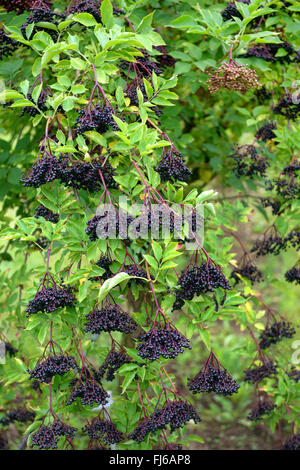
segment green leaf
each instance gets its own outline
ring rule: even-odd
[[[111,3],[110,0],[103,0],[101,4],[100,11],[101,9],[101,16],[102,22],[108,29],[112,28],[113,24],[114,24],[113,13],[113,8]]]
[[[73,20],[88,27],[91,26],[95,26],[98,24],[94,17],[94,16],[89,13],[79,13],[73,16]]]

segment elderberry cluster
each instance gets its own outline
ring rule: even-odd
[[[98,23],[102,23],[101,19],[100,8],[100,4],[99,0],[75,0],[75,2],[71,7],[69,11],[69,13],[73,14],[82,13],[87,13],[91,14]]]
[[[52,379],[55,375],[61,376],[69,372],[71,368],[76,368],[77,366],[76,362],[74,357],[61,355],[62,356],[57,356],[49,357],[44,361],[40,363],[32,370],[28,370],[30,375],[30,379],[35,379],[41,382],[46,383],[50,383]]]
[[[294,282],[297,284],[300,284],[300,269],[295,266],[289,270],[285,273],[285,277],[287,281],[291,283]]]
[[[137,338],[138,344],[137,348],[138,352],[138,355],[144,359],[148,359],[151,361],[155,361],[161,356],[164,358],[175,358],[178,354],[183,353],[185,348],[191,349],[190,341],[177,330],[169,325],[164,326],[160,325],[157,327],[153,327],[146,333],[141,335]]]
[[[272,213],[273,215],[277,215],[281,210],[281,205],[279,201],[275,199],[273,200],[272,200],[268,198],[263,198],[265,199],[261,199],[261,203],[263,207],[271,207],[272,209]]]
[[[285,442],[282,448],[282,450],[300,450],[300,433],[298,433],[290,439]]]
[[[57,214],[53,212],[49,209],[42,205],[39,205],[36,209],[34,218],[42,217],[46,220],[51,222],[55,224],[58,223],[59,219],[59,214]]]
[[[249,368],[244,371],[244,381],[253,384],[258,383],[264,379],[264,378],[268,378],[278,373],[277,369],[278,365],[273,363],[270,359],[264,363],[260,366]]]
[[[244,3],[245,4],[249,4],[250,2],[250,0],[236,0],[234,1],[230,1],[225,8],[221,13],[222,16],[224,21],[226,21],[234,18],[235,17],[240,18],[238,19],[243,19],[243,18],[241,14],[236,7],[236,2]]]
[[[28,25],[34,24],[32,35],[40,31],[45,31],[51,36],[53,40],[56,40],[58,36],[58,32],[52,29],[41,26],[37,26],[37,23],[52,23],[53,25],[58,26],[59,22],[64,16],[64,15],[57,13],[51,11],[50,8],[48,8],[44,5],[36,8],[32,8],[29,16],[26,21],[21,27],[21,31],[23,35],[24,39],[27,39],[26,32]]]
[[[262,349],[268,348],[272,344],[274,344],[280,341],[284,338],[292,338],[296,333],[295,328],[288,322],[283,321],[279,322],[276,322],[271,325],[266,327],[264,331],[260,335],[260,340],[259,344]]]
[[[257,176],[264,177],[266,176],[266,171],[270,164],[263,156],[259,154],[258,150],[252,145],[244,145],[238,147],[236,151],[232,154],[227,157],[234,159],[234,164],[233,171],[237,177],[246,176],[252,179]]]
[[[32,412],[22,408],[20,409],[16,409],[7,413],[0,419],[0,423],[4,426],[6,426],[14,422],[19,422],[24,423],[29,422],[33,422],[35,418],[35,412]]]
[[[123,269],[124,272],[131,276],[134,276],[140,278],[148,279],[147,274],[144,270],[137,265],[135,264],[129,264],[131,265],[126,265]],[[135,279],[133,280],[137,283],[135,284],[139,284],[143,285],[143,280],[141,279]],[[129,284],[130,285],[132,281],[130,281]]]
[[[219,287],[229,291],[231,288],[227,280],[221,270],[211,263],[204,263],[199,266],[195,265],[181,274],[178,281],[180,288],[180,290],[176,292],[176,299],[173,306],[173,310],[180,309],[183,305],[185,300],[192,300],[194,296],[198,296],[202,293],[212,292]]]
[[[5,32],[3,27],[1,28],[0,29],[0,60],[1,60],[5,57],[11,56],[19,46],[19,43],[10,38]]]
[[[39,312],[44,313],[50,313],[54,311],[59,308],[63,308],[67,306],[74,307],[75,299],[73,292],[73,288],[69,286],[56,286],[51,287],[43,287],[42,290],[37,292],[33,300],[29,301],[26,311],[28,316]]]
[[[263,400],[259,400],[258,404],[256,406],[249,414],[247,418],[251,421],[257,421],[261,420],[263,416],[268,415],[270,415],[277,405],[276,405],[269,400],[265,399]]]
[[[286,240],[279,236],[275,235],[271,235],[267,238],[263,237],[263,240],[257,240],[254,244],[250,251],[256,254],[256,257],[263,256],[267,254],[269,254],[278,255],[281,251],[286,249],[287,245]]]
[[[204,392],[214,392],[225,396],[229,396],[233,394],[238,392],[239,386],[233,378],[233,377],[228,374],[226,369],[221,369],[218,365],[217,367],[210,364],[204,370],[199,372],[193,379],[188,378],[187,386],[193,394]]]
[[[45,184],[54,180],[57,176],[59,168],[58,160],[51,156],[46,156],[36,161],[31,169],[29,173],[20,180],[22,184],[26,187],[33,187],[37,188]]]
[[[259,128],[255,135],[257,140],[262,140],[260,141],[266,142],[275,138],[277,136],[276,135],[273,131],[277,129],[277,127],[275,123],[271,122],[268,123]]]
[[[32,446],[38,446],[39,450],[57,449],[57,445],[60,437],[64,436],[68,440],[72,439],[77,429],[59,421],[55,420],[53,423],[46,426],[42,425],[35,433],[31,435]]]
[[[156,75],[160,75],[162,72],[159,68],[157,64],[151,59],[148,53],[144,50],[140,50],[141,53],[142,51],[143,57],[140,57],[140,56],[136,58],[137,62],[133,65],[135,65],[135,71],[143,77],[148,77],[148,76],[152,77],[152,72],[154,71]],[[120,66],[123,69],[128,69],[128,67],[132,67],[131,63],[121,59]]]
[[[249,263],[244,266],[240,268],[235,268],[232,272],[230,277],[234,279],[237,284],[240,280],[240,279],[238,275],[248,278],[252,283],[259,282],[262,280],[262,274],[260,270],[256,266]]]
[[[9,12],[14,11],[18,14],[24,13],[24,11],[29,10],[30,10],[33,0],[1,0],[0,2],[0,6],[2,6]],[[45,0],[48,2],[49,4],[49,0]]]
[[[291,57],[295,52],[292,46],[288,43],[284,41],[280,43],[257,44],[250,48],[248,50],[245,54],[241,55],[241,57],[255,57],[264,59],[266,61],[270,61],[282,63],[283,62],[287,62],[289,63],[293,61],[293,57]],[[277,56],[279,49],[284,49],[287,53],[284,55]]]
[[[264,104],[264,102],[272,97],[271,93],[268,92],[265,86],[263,86],[261,87],[254,92],[256,93],[254,93],[258,100],[259,104]]]
[[[274,114],[279,114],[285,117],[290,120],[296,120],[298,116],[300,113],[300,104],[297,100],[293,100],[293,98],[292,94],[288,92],[281,98],[273,109]]]
[[[39,110],[43,111],[43,112],[47,111],[46,103],[48,94],[46,90],[41,90],[41,91],[36,104],[34,101],[31,93],[26,94],[28,95],[25,97],[39,108],[38,110],[36,107],[30,106],[25,106],[22,110],[20,117],[25,116],[23,115],[28,114],[32,117],[33,117],[39,114]]]
[[[85,331],[97,334],[101,333],[102,331],[109,332],[114,331],[118,331],[124,333],[130,333],[134,331],[137,327],[136,323],[126,312],[122,311],[118,305],[112,305],[110,306],[104,307],[100,310],[96,308],[90,313],[86,317],[87,321],[85,325]]]
[[[92,109],[88,108],[84,110],[79,110],[79,115],[75,123],[75,130],[78,136],[88,131],[96,131],[102,134],[106,132],[111,128],[116,131],[120,129],[113,118],[113,109],[110,105],[102,106],[98,104]]]
[[[95,277],[89,278],[89,280],[94,281],[98,281],[99,279],[99,277],[101,277],[101,280],[104,281],[112,277],[114,275],[113,274],[110,269],[110,266],[112,262],[111,260],[104,256],[101,256],[100,258],[95,264],[99,267],[105,270],[105,272],[100,276]]]
[[[168,50],[167,46],[154,46],[154,49],[161,53],[160,54],[160,55],[156,57],[157,62],[159,66],[159,67],[163,68],[168,67],[173,67],[177,61],[177,60],[170,55]]]
[[[107,188],[112,188],[116,186],[113,176],[114,176],[114,171],[109,162],[105,161],[103,157],[95,158],[91,163],[85,162],[70,162],[68,158],[62,156],[59,160],[59,169],[57,177],[66,187],[71,187],[77,189],[83,189],[93,193],[103,189],[103,183],[101,177],[101,175]]]
[[[193,406],[186,402],[181,400],[174,400],[166,403],[164,407],[155,411],[150,418],[147,418],[137,426],[133,432],[129,434],[129,438],[134,440],[139,443],[143,441],[148,434],[152,434],[159,430],[165,430],[167,425],[170,425],[170,431],[173,432],[177,429],[182,428],[185,424],[193,419],[195,424],[201,421],[200,417],[197,413]]]
[[[116,211],[115,209],[111,208],[110,210],[106,210],[100,215],[96,215],[89,221],[87,225],[86,232],[89,237],[91,241],[95,241],[99,238],[103,239],[117,237],[119,236],[127,240],[127,228],[133,220],[132,216],[127,215],[123,215]],[[120,225],[120,221],[122,222]]]
[[[124,438],[124,434],[117,430],[115,426],[111,421],[100,419],[96,419],[89,425],[87,425],[81,430],[85,433],[87,433],[90,439],[100,439],[106,444],[116,444],[122,441]]]
[[[155,169],[159,174],[163,182],[166,181],[174,182],[177,181],[186,181],[192,174],[190,170],[186,167],[185,162],[185,158],[181,154],[181,153],[175,150],[171,150],[165,153],[164,153],[156,168]]]
[[[107,403],[109,396],[107,392],[102,388],[101,384],[96,383],[95,378],[88,378],[85,376],[81,376],[76,382],[75,378],[75,385],[68,400],[67,405],[69,405],[76,401],[77,398],[80,398],[81,404],[86,405],[93,406],[95,403],[99,405],[104,405]],[[70,383],[74,385],[74,381]]]
[[[131,363],[131,361],[126,355],[123,351],[119,352],[115,351],[116,350],[111,350],[106,357],[104,362],[99,369],[98,373],[100,378],[103,378],[106,373],[106,380],[109,381],[113,381],[115,377],[115,374],[121,366],[127,363]]]

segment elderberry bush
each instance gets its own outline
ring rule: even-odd
[[[260,399],[254,409],[250,412],[247,418],[251,421],[259,421],[264,417],[271,414],[272,412],[276,407],[276,405],[269,400],[267,399],[262,399],[261,401]]]
[[[73,368],[78,368],[74,357],[62,355],[58,356],[51,356],[42,362],[38,364],[33,370],[28,370],[31,379],[37,380],[43,383],[50,383],[55,375],[62,376],[68,372]]]
[[[82,429],[83,433],[87,433],[90,439],[94,439],[96,440],[101,439],[105,445],[113,444],[117,444],[123,440],[125,436],[121,432],[117,430],[115,426],[111,421],[102,419],[94,419],[90,425],[87,425]]]
[[[67,440],[73,439],[74,435],[77,430],[77,428],[69,426],[62,422],[55,420],[52,424],[46,425],[43,424],[36,432],[31,435],[32,446],[37,446],[41,450],[57,449],[57,445],[60,438],[63,437]]]
[[[164,358],[175,358],[178,354],[183,353],[185,348],[191,349],[190,341],[185,337],[176,329],[169,325],[162,326],[162,325],[154,326],[146,333],[140,335],[137,339],[138,345],[137,344],[138,355],[144,359],[148,359],[153,362],[161,356]]]
[[[222,16],[224,21],[227,21],[236,17],[240,19],[244,19],[243,18],[241,14],[236,7],[236,3],[239,2],[246,4],[250,4],[250,0],[237,0],[235,1],[231,1],[227,4],[225,8],[221,13]]]
[[[188,387],[193,394],[204,392],[214,392],[226,396],[230,396],[238,392],[239,386],[233,378],[233,377],[228,374],[226,369],[221,369],[220,367],[209,364],[203,371],[201,371],[192,379],[188,378]]]
[[[58,36],[58,32],[52,29],[42,26],[36,24],[39,23],[51,23],[56,27],[63,18],[64,20],[64,15],[59,14],[51,11],[49,7],[41,2],[41,7],[32,8],[29,16],[26,21],[21,27],[21,31],[23,35],[24,39],[27,39],[26,33],[28,25],[34,24],[34,29],[33,27],[32,35],[40,31],[44,31],[50,35],[54,41]]]
[[[262,349],[265,349],[271,346],[269,345],[275,344],[285,338],[292,338],[296,333],[294,328],[289,322],[283,321],[279,321],[281,322],[276,322],[271,325],[266,327],[264,331],[260,335],[260,340],[259,344]]]
[[[181,181],[186,181],[192,174],[190,170],[185,166],[185,160],[182,156],[180,152],[173,150],[171,150],[165,153],[164,153],[156,168],[155,169],[159,174],[163,182],[168,181],[172,182]]]
[[[136,323],[126,312],[122,311],[118,305],[110,305],[112,306],[107,306],[100,309],[96,308],[90,313],[86,317],[87,321],[84,328],[86,332],[90,332],[95,334],[99,334],[103,331],[108,332],[117,331],[128,334],[134,331],[137,327]]]
[[[71,7],[68,11],[68,13],[72,14],[83,13],[87,13],[91,14],[98,23],[102,23],[101,19],[100,8],[100,4],[99,0],[75,0],[75,2],[72,2]]]
[[[33,217],[37,218],[42,217],[46,220],[51,222],[55,224],[57,224],[59,220],[59,214],[56,214],[49,209],[42,205],[39,205],[36,209],[35,216]]]
[[[278,365],[274,363],[270,360],[263,362],[260,366],[251,367],[245,370],[244,373],[244,381],[250,383],[255,384],[260,382],[265,378],[269,378],[278,373]]]
[[[63,308],[67,306],[73,307],[75,303],[75,298],[73,294],[73,288],[69,286],[58,286],[56,285],[52,287],[47,287],[43,286],[41,290],[36,293],[34,299],[30,300],[26,308],[27,316],[41,312],[42,313],[50,313],[54,311],[59,308]]]

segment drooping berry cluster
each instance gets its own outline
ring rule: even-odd
[[[236,2],[240,2],[245,4],[249,4],[250,2],[250,0],[234,0],[236,1],[231,1],[227,4],[225,8],[221,13],[222,16],[224,21],[226,21],[232,19],[234,18],[232,17],[236,17],[240,19],[244,19],[243,18],[241,14],[236,7]]]
[[[126,265],[123,269],[123,271],[127,273],[128,275],[140,278],[148,279],[147,274],[144,270],[137,265],[135,264],[129,264],[131,265]],[[144,285],[142,284],[144,283],[142,279],[134,279],[134,281],[138,284]],[[130,281],[129,284],[130,285],[132,281]]]
[[[250,48],[249,48],[247,52],[240,57],[255,57],[264,59],[265,61],[282,62],[293,62],[293,54],[295,54],[295,50],[293,48],[289,43],[285,42],[279,43],[257,44]],[[287,54],[277,55],[279,49],[284,49]]]
[[[238,392],[239,386],[235,380],[227,372],[227,370],[222,367],[217,358],[212,351],[203,369],[193,378],[189,378],[187,383],[188,387],[193,394],[204,392],[214,392],[225,396],[229,396],[233,394]]]
[[[117,211],[111,206],[108,210],[104,210],[100,215],[96,215],[89,221],[87,225],[86,232],[89,237],[91,241],[95,241],[99,238],[104,239],[110,238],[110,239],[119,237],[123,239],[127,240],[128,234],[127,229],[130,224],[133,220],[132,217],[119,211]]]
[[[257,240],[254,244],[250,251],[256,254],[256,257],[263,256],[267,254],[269,254],[278,255],[281,251],[286,250],[287,246],[286,240],[283,238],[275,234],[276,235],[270,235],[269,237],[265,237],[261,240]]]
[[[239,91],[243,93],[250,89],[255,88],[262,85],[259,83],[256,71],[247,67],[247,64],[241,66],[232,59],[231,58],[228,62],[224,62],[220,67],[213,72],[207,72],[210,77],[207,82],[208,88],[211,93],[215,93],[221,89],[227,89],[232,90]]]
[[[254,265],[250,263],[246,264],[240,268],[236,268],[232,271],[231,276],[236,282],[237,284],[240,280],[239,275],[247,278],[253,283],[260,282],[262,279],[262,272]]]
[[[163,154],[155,170],[160,174],[162,182],[167,181],[173,182],[180,181],[186,181],[192,174],[190,170],[186,166],[184,157],[182,157],[181,153],[173,149],[173,150],[168,151]]]
[[[148,359],[151,361],[155,361],[161,356],[164,358],[175,358],[178,354],[183,353],[185,348],[191,349],[190,341],[175,328],[168,324],[164,326],[160,325],[153,325],[148,332],[138,336],[137,340],[139,344],[137,345],[138,355],[144,359]]]
[[[101,276],[95,277],[89,278],[89,280],[94,281],[98,281],[100,277],[102,281],[104,281],[112,277],[114,275],[113,274],[110,269],[110,266],[112,262],[110,259],[105,256],[101,256],[100,258],[95,264],[99,267],[105,270],[105,271]]]
[[[273,361],[269,360],[263,363],[259,366],[254,367],[246,369],[244,372],[244,381],[253,384],[258,383],[264,379],[264,378],[268,378],[278,373],[277,369],[278,365],[273,363]]]
[[[78,380],[74,379],[71,383],[74,387],[68,400],[67,405],[71,405],[78,397],[82,404],[92,406],[95,404],[100,405],[104,405],[107,403],[109,396],[107,392],[102,388],[101,383],[97,383],[97,380],[93,376],[89,376],[89,372],[83,373],[81,371],[81,375]]]
[[[126,312],[122,311],[118,305],[109,305],[111,306],[104,307],[100,309],[96,308],[90,313],[86,317],[87,321],[84,328],[86,332],[90,332],[95,334],[99,334],[103,331],[108,332],[117,331],[128,334],[134,331],[137,327],[136,323]]]
[[[26,313],[27,311],[27,316],[38,313],[38,312],[45,313],[50,313],[54,311],[59,308],[63,308],[67,306],[74,307],[75,299],[72,287],[63,285],[59,286],[56,285],[52,287],[47,287],[43,286],[41,290],[36,293],[34,299],[30,300],[27,306]]]
[[[292,338],[296,333],[295,328],[288,322],[284,321],[274,322],[271,326],[267,326],[264,331],[260,335],[260,340],[259,344],[262,349],[266,349],[271,345],[276,343],[280,341],[284,338]]]
[[[257,421],[261,420],[263,416],[270,415],[277,405],[274,404],[274,403],[267,399],[259,399],[258,403],[257,404],[254,409],[250,412],[247,418],[251,421]]]
[[[287,281],[291,283],[294,282],[297,284],[300,284],[300,269],[297,267],[295,266],[289,270],[285,273],[285,277]]]
[[[234,153],[228,156],[228,157],[233,159],[235,164],[233,171],[238,177],[242,176],[246,176],[252,178],[257,176],[264,177],[266,176],[266,169],[271,165],[258,151],[253,145],[244,145],[238,147]]]
[[[77,429],[73,427],[69,426],[62,422],[55,420],[53,423],[46,426],[42,425],[35,433],[31,435],[32,446],[37,446],[40,450],[57,449],[57,445],[60,437],[64,437],[68,440],[72,439]]]
[[[262,140],[260,141],[266,142],[275,138],[277,136],[276,135],[273,131],[277,129],[277,127],[275,123],[271,122],[268,123],[259,128],[255,135],[257,140]]]
[[[300,433],[298,433],[290,439],[285,442],[282,448],[282,450],[300,450]]]
[[[288,92],[281,98],[273,109],[274,114],[279,114],[285,117],[290,120],[296,120],[298,117],[300,113],[300,105],[299,100],[295,99],[294,99],[292,94]]]
[[[47,111],[46,103],[48,95],[47,91],[42,89],[37,101],[37,103],[35,103],[31,93],[27,93],[26,99],[30,101],[38,107],[39,109],[35,107],[31,106],[25,106],[22,110],[20,117],[25,116],[23,115],[28,114],[32,117],[33,117],[39,114],[39,110],[43,111],[43,112]]]
[[[115,374],[121,366],[127,363],[131,363],[131,359],[127,356],[125,352],[121,351],[120,352],[113,350],[111,350],[106,357],[104,362],[100,367],[98,371],[99,377],[103,378],[106,373],[106,377],[105,377],[107,381],[113,381],[115,377]]]
[[[92,15],[98,23],[102,23],[101,18],[100,8],[100,4],[99,0],[74,0],[76,1],[71,4],[71,8],[69,9],[69,13],[71,14],[84,13],[88,13]]]
[[[33,422],[35,418],[35,412],[32,412],[28,410],[22,408],[18,408],[7,413],[1,418],[0,417],[0,422],[3,426],[7,426],[11,423],[18,422],[24,423],[29,422]]]
[[[47,183],[53,181],[57,177],[59,169],[59,165],[58,160],[53,157],[49,155],[50,156],[45,156],[35,162],[30,171],[30,172],[21,179],[21,183],[26,187],[33,187],[37,188]]]
[[[12,55],[20,45],[20,44],[9,37],[5,32],[4,28],[0,26],[0,59],[1,61],[4,57],[8,57]]]
[[[63,19],[64,15],[51,11],[50,9],[44,1],[40,0],[40,2],[35,2],[35,5],[31,9],[30,14],[27,19],[25,23],[21,27],[21,31],[25,39],[27,39],[26,33],[28,25],[34,24],[32,35],[40,31],[45,31],[51,36],[53,40],[56,40],[58,36],[58,32],[54,30],[37,24],[38,23],[50,23],[56,26],[59,24],[59,20]]]
[[[155,411],[150,418],[143,420],[128,437],[138,442],[142,442],[149,433],[152,434],[159,430],[165,430],[168,425],[170,426],[170,431],[173,432],[177,429],[182,428],[185,424],[191,420],[194,420],[195,424],[201,421],[201,419],[192,405],[180,399],[176,399],[172,401],[168,401],[164,407]]]
[[[69,356],[61,355],[59,356],[51,356],[42,362],[38,364],[33,370],[28,370],[30,375],[30,379],[35,379],[41,382],[46,383],[50,383],[55,375],[61,376],[69,372],[71,368],[76,368],[77,366],[76,362],[74,357]]]
[[[55,224],[58,223],[59,219],[59,214],[57,214],[53,212],[49,209],[42,205],[39,205],[36,209],[34,218],[42,217],[46,220],[51,222]]]
[[[112,188],[116,186],[116,183],[113,178],[114,171],[109,162],[102,157],[95,158],[91,163],[75,161],[70,162],[68,158],[62,157],[59,160],[59,171],[57,177],[66,187],[71,187],[77,189],[83,189],[93,193],[103,189],[102,177],[107,188]]]
[[[180,309],[183,305],[185,300],[192,300],[194,296],[198,296],[202,293],[212,292],[219,287],[229,291],[231,288],[227,280],[221,270],[213,264],[204,262],[199,266],[195,265],[182,273],[178,281],[180,288],[176,293],[176,298],[173,309]]]
[[[266,198],[261,199],[261,201],[262,207],[271,207],[272,209],[272,213],[273,215],[277,215],[281,210],[281,206],[280,202],[276,199],[270,200],[272,199]]]
[[[87,433],[90,439],[97,439],[95,440],[101,439],[105,445],[112,444],[116,444],[122,441],[124,438],[124,434],[117,430],[114,424],[109,420],[95,418],[90,425],[87,425],[82,429],[84,433]]]
[[[110,128],[116,131],[120,129],[113,118],[113,113],[114,111],[112,107],[108,105],[102,106],[98,103],[94,108],[90,108],[84,109],[79,111],[79,115],[76,121],[75,126],[76,126],[75,130],[78,136],[88,131],[96,131],[102,134],[108,131]]]

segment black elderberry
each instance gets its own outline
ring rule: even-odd
[[[131,333],[138,327],[135,321],[117,305],[111,305],[100,309],[96,308],[90,313],[86,317],[87,321],[85,324],[85,331],[97,334],[101,333],[103,331],[108,332],[117,331],[125,333]]]
[[[247,52],[240,57],[254,57],[261,58],[267,61],[280,62],[278,63],[286,62],[290,63],[294,60],[292,56],[295,52],[291,45],[285,41],[280,43],[272,44],[271,43],[265,44],[257,44],[247,50]],[[284,55],[277,56],[279,49],[284,49],[287,53]]]
[[[270,164],[258,151],[253,145],[244,145],[237,147],[236,152],[227,157],[234,159],[234,164],[233,171],[237,177],[246,176],[252,179],[253,178],[258,176],[262,177],[266,177],[266,171]]]
[[[268,198],[263,198],[265,199],[261,199],[262,206],[265,207],[271,207],[272,209],[272,214],[275,215],[279,214],[279,213],[281,210],[281,203],[277,200],[276,199],[272,200]]]
[[[300,284],[300,269],[295,266],[289,270],[285,273],[285,277],[288,282],[295,282],[296,284]]]
[[[76,382],[75,378],[75,385],[68,400],[67,405],[69,405],[76,401],[77,398],[79,398],[82,404],[92,406],[95,404],[100,405],[104,405],[107,403],[109,396],[107,392],[103,388],[100,383],[97,383],[93,377],[90,378],[86,376],[82,375]]]
[[[4,57],[8,57],[12,55],[20,45],[20,44],[9,37],[5,32],[3,27],[0,27],[0,59],[1,61]]]
[[[124,438],[124,434],[117,430],[115,426],[112,422],[108,420],[100,419],[96,418],[91,424],[86,426],[82,429],[84,433],[87,433],[90,439],[100,439],[105,444],[116,444],[122,441]]]
[[[281,98],[273,109],[274,114],[279,114],[285,117],[290,120],[296,120],[298,116],[300,113],[300,104],[298,100],[294,100],[292,94],[288,92]]]
[[[126,265],[123,269],[123,271],[127,273],[128,275],[138,277],[136,278],[141,278],[148,279],[147,274],[144,270],[137,265],[133,264],[129,265]],[[145,282],[141,279],[134,279],[135,283],[143,285],[144,283]],[[133,281],[129,281],[129,285],[131,285],[131,282]]]
[[[261,141],[266,142],[275,138],[277,136],[276,135],[273,131],[277,129],[277,127],[275,123],[271,122],[260,127],[256,133],[256,139]]]
[[[112,188],[117,187],[113,177],[114,171],[109,162],[102,157],[95,158],[91,163],[74,161],[70,162],[66,157],[61,157],[59,160],[59,169],[57,177],[66,187],[72,187],[76,189],[83,189],[93,193],[103,189],[102,177],[107,188]]]
[[[0,6],[2,6],[9,12],[14,11],[18,14],[24,13],[25,10],[30,10],[33,0],[1,0],[0,2]],[[49,0],[46,1],[49,3]]]
[[[28,370],[30,375],[30,379],[35,379],[41,382],[46,383],[50,383],[55,375],[61,376],[65,374],[71,370],[71,368],[78,368],[74,357],[71,357],[62,355],[58,356],[49,357],[45,360],[37,365],[32,371]]]
[[[175,328],[168,324],[163,327],[162,325],[154,326],[146,333],[140,335],[137,339],[138,345],[137,347],[138,355],[144,359],[148,359],[152,361],[158,360],[160,355],[164,358],[175,358],[178,354],[183,353],[185,348],[191,349],[190,341]]]
[[[174,182],[177,181],[183,181],[185,182],[188,178],[192,176],[191,172],[185,165],[185,160],[182,156],[181,153],[175,150],[171,150],[165,153],[164,153],[155,170],[159,173],[163,182],[166,181]]]
[[[27,39],[26,33],[28,25],[34,24],[32,35],[40,31],[45,31],[51,36],[53,40],[56,40],[58,36],[58,32],[52,29],[45,27],[41,25],[36,25],[39,23],[50,23],[56,26],[59,24],[59,20],[64,19],[64,15],[58,13],[52,12],[48,6],[41,0],[39,5],[35,4],[31,10],[30,14],[25,23],[21,27],[21,31],[25,39]]]
[[[58,160],[51,156],[46,156],[36,161],[30,171],[28,175],[24,176],[21,181],[25,187],[33,187],[37,188],[45,184],[54,180],[57,176],[59,168]]]
[[[230,1],[225,8],[221,13],[222,16],[224,21],[226,21],[234,18],[235,17],[242,19],[243,19],[242,15],[241,14],[236,7],[236,2],[240,2],[245,4],[249,4],[250,2],[250,0],[238,0],[234,1]]]
[[[36,107],[29,106],[25,106],[22,110],[20,117],[25,116],[23,115],[28,114],[32,117],[33,117],[39,114],[39,110],[43,112],[47,110],[46,103],[47,98],[48,94],[46,90],[42,90],[37,101],[37,103],[35,103],[32,97],[32,94],[30,93],[27,94],[26,98],[38,107],[39,109],[34,108]]]
[[[47,425],[42,425],[36,432],[31,435],[32,446],[36,446],[41,450],[57,449],[57,445],[60,437],[64,436],[68,441],[72,439],[77,429],[59,421],[54,421],[54,423]]]
[[[159,67],[163,68],[166,67],[173,67],[177,61],[177,60],[170,55],[168,50],[167,46],[154,46],[154,49],[161,53],[160,54],[160,55],[156,57],[157,62]]]
[[[262,279],[262,274],[260,270],[256,266],[249,263],[240,268],[235,268],[232,272],[230,277],[234,279],[237,284],[240,280],[240,279],[238,275],[248,278],[251,282],[252,283],[260,282]]]
[[[110,266],[112,262],[111,260],[104,256],[101,256],[99,260],[95,263],[98,267],[102,268],[105,272],[100,276],[89,278],[89,280],[94,281],[98,281],[100,277],[102,281],[104,281],[114,276],[110,269]]]
[[[82,134],[88,131],[96,131],[102,134],[106,132],[111,128],[116,131],[120,129],[113,118],[113,113],[114,111],[112,107],[108,105],[102,106],[98,104],[93,108],[88,108],[84,110],[79,111],[79,115],[76,121],[75,126],[76,126],[75,130],[78,135]]]
[[[154,71],[156,75],[160,75],[162,72],[159,68],[157,64],[152,59],[151,61],[149,54],[144,50],[139,51],[143,53],[143,57],[140,57],[140,56],[136,58],[136,63],[134,64],[135,70],[138,73],[143,77],[149,78],[149,76],[152,77],[152,72]],[[122,60],[119,66],[123,69],[127,69],[129,66],[132,67],[132,63]]]
[[[63,308],[67,306],[74,307],[75,299],[73,292],[73,288],[69,286],[56,286],[51,287],[47,287],[43,286],[41,290],[37,292],[33,300],[29,301],[26,311],[28,316],[39,312],[44,313],[50,313],[54,311],[59,308]]]
[[[123,214],[117,211],[112,207],[111,207],[100,215],[96,215],[89,221],[87,225],[86,232],[89,237],[91,241],[95,241],[99,238],[103,239],[112,238],[117,238],[119,237],[127,240],[127,229],[133,219],[132,217],[126,214]]]
[[[106,380],[109,381],[113,381],[115,377],[115,374],[121,366],[127,363],[131,363],[131,361],[129,357],[127,357],[126,353],[122,351],[119,352],[114,350],[111,350],[106,357],[104,362],[100,367],[98,373],[100,378],[103,378],[106,373]]]
[[[249,413],[248,418],[251,421],[257,421],[261,420],[264,416],[269,415],[270,415],[277,405],[276,405],[269,400],[267,399],[259,399],[257,404],[253,410]]]
[[[15,422],[25,423],[28,422],[33,422],[35,418],[35,412],[32,412],[22,408],[18,408],[7,413],[0,419],[0,424],[4,425],[5,426]]]
[[[51,210],[42,205],[40,205],[36,208],[35,217],[34,215],[35,218],[42,217],[46,220],[51,222],[55,224],[58,223],[59,219],[59,214],[56,214],[51,211]]]
[[[264,378],[268,378],[278,373],[277,369],[278,365],[273,363],[271,360],[263,362],[260,366],[251,367],[245,370],[244,373],[244,381],[253,384],[258,383],[264,379]]]
[[[133,440],[137,442],[138,443],[142,442],[151,431],[155,433],[155,427],[154,427],[150,418],[145,418],[143,421],[139,422],[138,426],[128,435],[128,438]]]
[[[264,331],[260,335],[260,340],[259,344],[262,349],[266,349],[272,344],[274,344],[280,341],[284,338],[292,338],[296,333],[294,328],[289,322],[283,321],[279,321],[281,322],[276,322],[271,325],[266,327]]]
[[[100,6],[100,1],[98,0],[75,0],[75,2],[72,2],[71,7],[68,12],[72,14],[83,13],[88,13],[92,15],[98,23],[102,23],[101,19]]]
[[[300,433],[298,433],[290,439],[285,442],[281,450],[300,450]]]
[[[194,296],[198,296],[202,293],[212,292],[219,287],[229,291],[231,288],[228,282],[221,270],[213,264],[204,262],[199,266],[195,265],[182,273],[178,281],[180,289],[176,293],[176,299],[172,310],[179,309],[183,306],[185,300],[192,300]]]
[[[269,237],[265,237],[261,240],[257,240],[254,244],[250,251],[256,254],[257,257],[261,256],[265,256],[266,254],[270,254],[277,255],[282,251],[286,250],[287,246],[287,241],[281,237],[276,235],[270,235]]]

